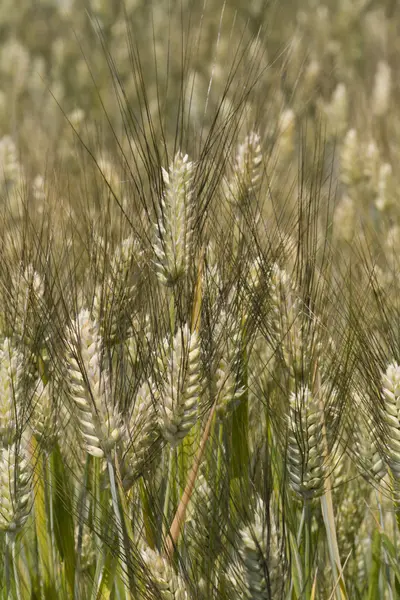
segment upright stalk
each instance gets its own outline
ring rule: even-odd
[[[16,538],[15,534],[9,534],[8,532],[7,536],[9,539],[11,547],[13,566],[13,570],[14,580],[15,586],[16,600],[22,600],[20,586],[19,573],[17,561],[16,546]]]
[[[107,461],[113,507],[118,533],[120,556],[120,561],[126,600],[130,600],[131,598],[129,586],[129,571],[126,554],[125,545],[123,524],[120,512],[116,487],[115,482],[115,476],[114,469],[111,458],[108,456]],[[126,579],[124,576],[124,567],[126,570]]]
[[[309,499],[304,499],[304,516],[305,538],[304,565],[304,576],[305,596],[305,600],[310,600],[311,596],[312,588],[312,533],[311,529],[312,523],[312,513]]]

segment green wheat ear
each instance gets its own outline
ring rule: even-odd
[[[287,459],[289,482],[292,489],[304,499],[308,500],[322,495],[324,491],[324,477],[325,473],[324,460],[324,450],[322,434],[322,415],[318,400],[306,386],[300,388],[297,392],[290,395],[290,409],[288,423],[288,440]]]

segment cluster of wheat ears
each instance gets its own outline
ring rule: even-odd
[[[0,12],[3,41],[0,54],[0,599],[31,600],[198,600],[238,598],[242,600],[394,600],[400,597],[400,423],[399,187],[393,167],[400,157],[400,116],[394,108],[398,91],[393,73],[399,66],[398,11],[394,2],[297,2],[241,4],[212,2],[206,9],[190,3],[90,2],[85,10],[78,3],[45,1],[34,8],[22,0],[16,16],[6,1]],[[263,14],[275,19],[276,28],[260,27]],[[289,11],[297,18],[287,25]]]

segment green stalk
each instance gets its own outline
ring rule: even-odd
[[[214,402],[207,421],[193,465],[188,477],[185,489],[170,529],[168,538],[166,541],[165,555],[171,560],[174,552],[174,548],[177,543],[179,537],[180,531],[185,519],[186,511],[192,495],[197,477],[198,471],[203,457],[213,424],[216,407],[216,403]]]
[[[173,455],[174,449],[170,447],[168,453],[168,463],[167,478],[167,482],[164,500],[163,515],[163,533],[162,537],[164,540],[168,525],[168,513],[170,497],[170,491],[172,472],[173,459]]]
[[[116,488],[114,468],[110,456],[107,460],[113,509],[116,521],[118,535],[120,555],[120,561],[121,573],[123,580],[123,584],[126,600],[130,600],[131,596],[129,586],[129,571],[126,554],[124,536],[124,532],[122,520],[120,512],[117,492]],[[124,577],[124,567],[126,570],[126,575],[128,580]]]
[[[231,468],[231,491],[233,502],[238,507],[242,506],[247,510],[247,504],[250,493],[249,471],[248,469],[250,452],[249,445],[249,426],[248,403],[248,381],[245,325],[242,321],[242,331],[241,342],[242,346],[241,367],[241,378],[240,385],[245,390],[241,398],[239,406],[233,411],[232,418],[232,430],[231,445],[232,449]]]
[[[222,423],[217,423],[218,431],[218,439],[217,462],[216,485],[218,493],[220,489],[220,484],[222,477],[222,452],[224,432]]]
[[[16,548],[16,538],[15,533],[7,533],[6,536],[7,542],[11,548],[12,559],[13,567],[13,572],[15,588],[15,592],[16,600],[22,600],[20,585],[19,572],[17,559]]]
[[[173,291],[170,296],[169,303],[169,309],[170,329],[171,333],[172,337],[173,337],[175,330],[175,297]]]
[[[84,478],[81,490],[79,501],[79,514],[78,537],[78,542],[76,562],[75,576],[74,599],[79,600],[80,595],[79,586],[80,561],[80,557],[82,546],[82,538],[84,523],[83,509],[85,503],[87,483],[88,476],[88,472],[90,461],[90,455],[87,453],[85,465]]]
[[[96,532],[96,525],[100,520],[100,509],[101,505],[100,494],[100,458],[93,457],[92,463],[93,469],[93,482],[92,480],[93,492],[92,526],[93,532]],[[101,542],[99,536],[95,533],[95,543],[97,551],[100,553],[101,547]]]
[[[58,582],[54,579],[55,574],[52,566],[57,564],[56,559],[56,545],[54,531],[54,510],[52,497],[53,491],[53,480],[51,464],[47,452],[44,456],[44,461],[45,467],[47,471],[48,481],[49,507],[49,513],[50,535],[51,557],[51,567],[50,576],[52,580],[57,585]]]
[[[300,598],[303,588],[303,577],[301,559],[299,548],[297,542],[293,533],[289,533],[290,546],[293,556],[293,562],[292,579],[290,589],[289,598],[292,598],[293,592],[294,589],[295,598],[297,599]]]
[[[381,535],[378,529],[375,529],[372,542],[372,560],[369,579],[368,600],[375,600],[380,597],[379,594],[379,579],[381,564]]]
[[[104,566],[104,558],[102,554],[99,554],[98,558],[96,562],[96,568],[93,583],[92,591],[91,596],[91,600],[97,600],[98,592],[101,586],[103,580]]]
[[[147,490],[143,478],[140,478],[139,485],[140,496],[142,505],[144,530],[146,542],[151,549],[154,550],[156,546],[156,533],[151,512],[151,508]]]
[[[54,557],[56,542],[50,539],[47,522],[47,512],[45,482],[46,463],[48,463],[49,459],[46,454],[41,457],[36,456],[39,447],[34,435],[31,440],[32,448],[33,474],[33,482],[35,491],[34,500],[35,529],[38,549],[39,575],[42,589],[46,595],[49,594],[55,595],[56,591],[54,575]],[[50,495],[49,502],[52,505],[52,499]],[[47,471],[51,470],[48,466]],[[54,548],[51,547],[53,542]],[[53,513],[53,506],[51,510]]]
[[[11,597],[10,586],[11,582],[10,573],[10,551],[8,535],[6,532],[5,537],[5,555],[4,566],[5,574],[6,592],[7,598]]]
[[[321,498],[321,505],[323,517],[327,538],[328,548],[333,578],[334,582],[339,578],[339,584],[335,589],[335,593],[337,600],[347,600],[347,594],[340,557],[338,545],[332,495],[331,479],[328,472],[325,481],[325,488],[324,493]],[[321,398],[320,406],[322,418],[322,427],[323,441],[327,461],[329,457],[329,450],[327,438],[326,425],[324,417],[324,406]],[[319,393],[320,389],[320,377],[318,369],[316,367],[315,380],[315,393]]]
[[[186,469],[185,468],[185,441],[184,439],[177,449],[177,461],[179,465],[179,492],[180,498],[184,492],[185,484],[185,478],[186,480],[185,473]]]
[[[312,588],[312,547],[311,538],[312,534],[311,530],[312,522],[312,515],[311,508],[309,500],[305,499],[304,502],[304,519],[305,541],[304,564],[304,571],[305,593],[305,600],[310,600],[311,596]]]

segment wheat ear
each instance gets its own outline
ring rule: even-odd
[[[157,423],[157,416],[154,405],[152,388],[151,384],[145,383],[140,387],[137,393],[134,406],[128,427],[126,429],[123,438],[126,448],[123,459],[123,472],[122,474],[124,487],[127,488],[133,483],[134,479],[144,466],[153,446],[156,442],[159,436],[159,431]]]
[[[178,445],[187,434],[195,423],[197,418],[197,409],[200,391],[200,347],[197,332],[191,333],[187,324],[178,330],[173,340],[172,348],[168,350],[169,352],[166,365],[161,362],[161,368],[165,369],[165,383],[161,392],[160,405],[160,430],[165,439],[173,446]]]
[[[245,139],[243,143],[239,145],[235,161],[233,177],[232,181],[226,184],[227,200],[234,206],[240,206],[250,194],[256,193],[259,187],[261,179],[262,156],[261,145],[261,140],[259,134],[255,132],[251,132]]]
[[[17,429],[19,415],[21,411],[20,402],[21,383],[23,371],[23,357],[17,350],[13,348],[8,338],[6,338],[0,348],[0,445],[5,445],[12,444],[15,440]]]
[[[177,283],[187,272],[192,244],[193,198],[193,186],[194,164],[188,160],[188,155],[183,155],[178,152],[168,171],[162,169],[165,191],[161,200],[161,215],[156,225],[156,240],[154,248],[156,256],[155,264],[158,277],[163,284],[171,286]]]
[[[101,341],[98,331],[97,323],[91,319],[89,311],[82,309],[76,320],[75,328],[70,328],[68,332],[69,350],[67,356],[67,369],[69,393],[76,406],[79,426],[88,453],[94,456],[101,457],[108,455],[121,436],[122,428],[120,415],[117,410],[113,410],[110,402],[111,398],[108,373],[101,365]]]
[[[396,498],[396,502],[400,502],[400,365],[393,361],[387,368],[385,373],[382,373],[382,416],[385,429],[385,434],[384,438],[385,444],[385,458],[391,474],[393,487]]]
[[[324,490],[324,460],[321,411],[318,401],[308,388],[304,386],[290,396],[289,428],[288,441],[288,450],[287,454],[289,481],[292,489],[306,501],[322,494]]]
[[[162,600],[188,600],[189,596],[184,581],[180,575],[176,574],[173,568],[167,559],[157,553],[149,548],[147,548],[142,553],[144,561],[149,570],[153,584],[158,591]]]
[[[14,533],[21,529],[29,515],[32,499],[31,476],[28,459],[24,448],[18,441],[13,443],[0,449],[0,529],[9,533]]]

